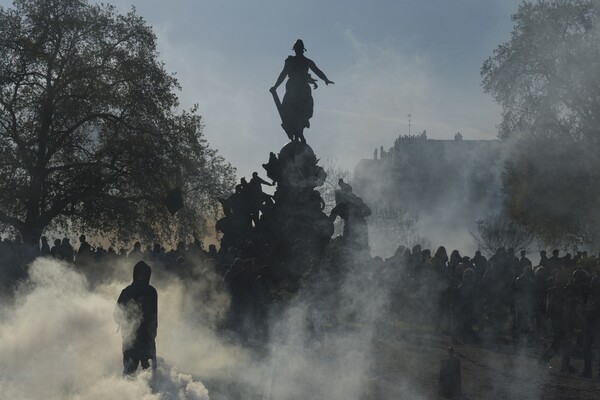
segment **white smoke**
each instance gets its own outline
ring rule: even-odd
[[[445,357],[446,339],[423,339],[422,344],[398,331],[398,319],[403,317],[394,310],[400,305],[394,299],[396,270],[364,255],[356,255],[337,272],[329,269],[337,264],[337,254],[329,249],[320,266],[305,281],[297,294],[278,304],[271,305],[269,340],[246,343],[244,347],[230,343],[218,325],[229,305],[229,298],[222,290],[216,274],[209,268],[193,267],[190,279],[181,279],[161,268],[154,268],[151,284],[158,289],[159,321],[157,341],[158,369],[154,374],[147,369],[130,378],[122,377],[121,335],[112,316],[120,290],[129,284],[132,265],[116,265],[110,275],[119,277],[92,287],[75,266],[41,258],[35,260],[29,268],[29,280],[17,291],[14,303],[0,310],[0,399],[113,399],[175,400],[196,399],[226,400],[233,399],[290,400],[312,398],[339,400],[390,398],[426,399],[436,392],[436,375],[437,365],[430,365],[432,360]],[[505,393],[504,380],[494,380],[489,388],[479,389],[481,375],[469,375],[472,368],[462,370],[471,383],[465,390],[472,393],[475,384],[481,392]],[[522,371],[532,371],[533,357],[523,354],[500,369],[530,377]],[[520,385],[510,392],[515,395],[531,389]],[[492,355],[486,364],[495,365],[498,355]],[[412,330],[411,323],[419,318],[408,317],[407,329]],[[540,381],[540,376],[532,376],[533,381]]]
[[[183,288],[169,281],[169,290],[158,291],[165,296],[159,296],[159,326],[176,326],[177,329],[159,329],[157,344],[159,355],[165,355],[154,375],[149,371],[143,371],[133,378],[122,378],[121,336],[112,317],[119,291],[129,282],[116,282],[100,286],[90,291],[85,277],[70,266],[50,259],[38,258],[30,265],[28,282],[19,289],[13,306],[4,306],[0,316],[0,399],[76,399],[80,400],[117,398],[130,399],[195,399],[209,399],[208,391],[200,381],[171,367],[167,364],[176,361],[179,368],[184,368],[194,375],[232,363],[233,353],[229,352],[205,331],[194,328],[196,322],[185,320],[186,307],[182,306]],[[220,356],[207,357],[209,352]]]

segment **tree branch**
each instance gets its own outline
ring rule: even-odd
[[[8,215],[1,211],[0,212],[0,222],[12,225],[13,226],[18,229],[23,226],[24,223],[16,217],[12,217]]]

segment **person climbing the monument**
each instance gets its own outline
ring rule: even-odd
[[[341,179],[338,182],[340,189],[335,191],[335,196],[336,206],[332,209],[329,217],[331,221],[335,221],[338,216],[344,220],[344,224],[343,235],[344,239],[356,249],[363,249],[368,247],[368,232],[366,218],[371,214],[371,210],[363,201],[363,200],[352,192],[352,187]]]
[[[249,186],[251,193],[255,194],[260,193],[262,193],[262,185],[272,186],[276,185],[274,183],[270,183],[266,181],[259,177],[257,172],[253,172],[252,177],[249,183]]]
[[[114,318],[121,330],[123,341],[123,374],[128,376],[136,372],[139,363],[144,370],[150,367],[150,360],[152,360],[152,369],[156,370],[157,365],[155,341],[158,323],[157,316],[157,290],[150,285],[151,267],[143,261],[139,261],[133,268],[133,282],[122,291],[117,301],[117,306],[114,312]]]
[[[338,186],[339,184],[341,190],[347,193],[352,192],[352,186],[344,181],[343,178],[339,178],[338,182]]]
[[[248,187],[251,204],[251,216],[255,226],[258,224],[259,216],[259,212],[261,207],[265,200],[267,194],[263,193],[262,189],[262,185],[272,186],[276,185],[274,183],[270,183],[266,181],[259,177],[257,172],[253,172],[252,177],[249,183]]]
[[[329,80],[325,74],[319,69],[313,61],[304,56],[305,48],[302,40],[298,39],[293,47],[296,56],[289,56],[285,61],[284,67],[279,76],[275,84],[270,90],[274,97],[279,112],[282,119],[282,126],[290,140],[306,143],[303,133],[303,129],[311,127],[309,121],[313,114],[313,100],[311,92],[310,83],[314,84],[316,90],[316,81],[309,75],[309,69],[313,72],[328,85],[335,83]],[[276,91],[278,87],[282,84],[286,77],[288,78],[286,85],[286,92],[282,102],[280,103]]]

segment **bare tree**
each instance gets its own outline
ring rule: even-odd
[[[522,250],[527,250],[533,242],[535,237],[532,230],[504,216],[495,216],[477,221],[477,228],[476,232],[471,231],[470,233],[476,241],[480,250],[487,256],[493,255],[498,249],[502,247],[506,249],[513,248],[516,252]]]
[[[428,244],[420,242],[425,238],[418,236],[416,228],[417,218],[409,213],[407,209],[397,204],[393,204],[380,200],[373,204],[369,204],[372,210],[372,215],[368,218],[371,249],[373,254],[382,255],[391,255],[395,252],[399,245],[411,246],[415,244]]]

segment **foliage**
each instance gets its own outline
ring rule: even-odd
[[[529,136],[538,135],[545,139],[568,136],[578,139],[588,138],[597,144],[600,139],[600,81],[597,74],[600,69],[600,3],[592,0],[574,0],[566,1],[542,0],[535,3],[523,2],[512,18],[515,24],[509,42],[500,45],[484,63],[482,69],[483,87],[503,108],[500,137],[505,138],[513,135],[524,134]]]
[[[0,8],[0,223],[16,228],[27,241],[35,242],[46,228],[109,234],[121,240],[137,237],[158,237],[165,239],[194,230],[203,230],[203,216],[216,209],[216,199],[229,191],[233,184],[233,169],[207,143],[202,134],[202,124],[196,108],[186,112],[178,112],[177,82],[158,58],[155,35],[145,21],[133,11],[121,15],[110,5],[90,5],[84,0],[16,0],[12,9]],[[183,192],[185,207],[174,216],[169,214],[163,201],[169,191],[178,188]]]
[[[600,209],[597,204],[600,197],[600,153],[582,143],[572,143],[559,145],[529,144],[515,151],[503,175],[503,182],[507,197],[507,209],[514,218],[532,228],[543,243],[557,247],[587,244],[591,244],[598,231],[597,223],[600,219]]]
[[[503,179],[509,213],[517,221],[530,227],[547,243],[593,241],[598,235],[600,189],[597,188],[600,168],[600,83],[598,72],[600,68],[600,2],[588,0],[550,1],[543,0],[536,2],[523,2],[513,17],[514,25],[510,41],[499,46],[482,67],[483,87],[502,107],[502,121],[499,127],[499,136],[504,139],[513,138],[514,150],[507,164]]]

